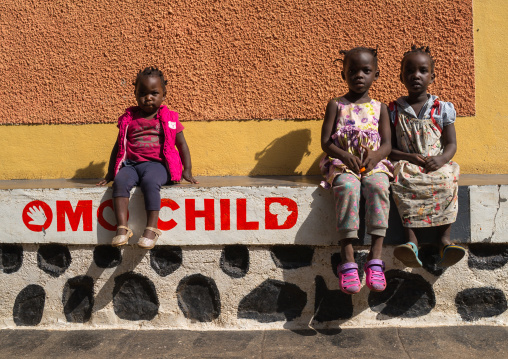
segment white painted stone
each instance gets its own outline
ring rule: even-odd
[[[122,249],[123,261],[118,267],[107,269],[98,268],[92,261],[93,246],[73,246],[71,266],[57,279],[42,272],[37,266],[37,245],[24,245],[24,261],[20,271],[10,274],[0,273],[0,285],[3,289],[0,293],[0,329],[15,328],[12,310],[17,294],[29,284],[40,284],[47,293],[43,318],[37,329],[57,329],[62,330],[108,328],[137,330],[141,329],[242,330],[325,328],[386,327],[418,327],[452,325],[471,325],[459,317],[455,303],[457,292],[474,287],[494,287],[500,289],[508,296],[508,272],[505,267],[494,270],[469,269],[466,257],[455,266],[446,270],[444,274],[438,277],[432,275],[421,268],[413,269],[405,268],[392,255],[392,248],[383,248],[382,258],[386,261],[386,271],[396,269],[410,271],[423,277],[433,286],[436,298],[436,306],[429,314],[415,318],[393,318],[381,316],[368,306],[369,291],[365,286],[365,279],[360,293],[353,296],[354,313],[352,318],[321,323],[314,322],[315,277],[319,275],[323,278],[329,290],[339,290],[338,280],[333,274],[330,261],[332,254],[340,252],[340,248],[336,246],[316,247],[311,266],[288,270],[277,268],[271,258],[269,248],[260,246],[250,247],[250,269],[244,278],[232,278],[224,274],[219,267],[221,248],[189,246],[183,248],[183,263],[175,272],[162,278],[150,267],[150,254],[131,245]],[[300,317],[291,322],[281,321],[263,323],[250,319],[238,318],[237,313],[239,302],[266,279],[275,279],[295,284],[307,293],[307,303]],[[129,271],[133,271],[147,277],[154,283],[160,304],[158,314],[152,321],[129,321],[118,318],[113,310],[112,295],[115,277]],[[196,322],[185,318],[177,302],[176,290],[182,278],[198,273],[214,279],[220,293],[221,315],[210,323]],[[84,324],[68,323],[63,313],[62,292],[67,279],[84,274],[91,276],[95,281],[94,295],[95,303],[90,321]],[[475,321],[475,325],[508,325],[508,310],[500,315]]]
[[[164,187],[161,191],[162,200],[169,200],[173,209],[166,206],[161,208],[160,221],[176,225],[169,230],[160,225],[163,232],[158,244],[185,245],[258,244],[307,244],[320,245],[336,243],[333,202],[330,192],[314,186],[282,187],[271,186],[261,187]],[[6,243],[49,243],[84,244],[110,243],[115,233],[112,226],[116,223],[111,206],[104,208],[101,216],[98,210],[100,205],[111,199],[111,189],[86,187],[82,188],[40,189],[20,189],[0,190],[0,221],[3,231],[0,241]],[[145,226],[146,217],[142,192],[136,188],[131,195],[129,226],[135,231],[130,243],[136,243]],[[192,206],[199,216],[192,220],[189,210]],[[210,221],[207,226],[203,217],[205,208]],[[221,202],[229,201],[229,210],[224,210]],[[111,228],[107,229],[101,223],[109,224]],[[226,219],[229,215],[229,225]],[[82,216],[78,211],[83,210]],[[75,221],[72,228],[73,216]]]
[[[470,193],[471,227],[471,242],[481,242],[504,243],[508,242],[508,186],[505,185],[501,186],[470,186]]]
[[[289,244],[323,245],[336,244],[334,203],[331,192],[320,188],[315,184],[284,181],[282,185],[274,185],[274,180],[247,181],[248,185],[240,185],[240,179],[224,181],[235,185],[223,186],[216,183],[201,186],[181,185],[163,188],[161,192],[163,198],[171,208],[166,205],[161,209],[160,218],[163,232],[159,243],[174,245],[209,245],[242,244],[256,245]],[[111,190],[88,185],[83,187],[69,187],[67,182],[53,186],[57,188],[0,189],[0,242],[13,243],[108,244],[114,235],[115,218],[111,206],[107,206],[99,213],[99,207],[111,199]],[[492,186],[470,186],[471,242],[508,243],[508,185]],[[146,219],[143,196],[140,189],[132,190],[129,225],[135,232],[129,243],[135,244],[144,229]],[[198,214],[205,209],[205,203],[209,204],[208,215],[213,211],[213,218],[205,225],[205,218],[199,217],[186,223],[192,216],[187,212],[193,205]],[[75,224],[68,218],[74,215]],[[41,224],[47,224],[42,232]],[[296,207],[299,215],[293,214]],[[242,228],[242,213],[245,224]],[[83,215],[79,215],[79,210],[83,210]]]

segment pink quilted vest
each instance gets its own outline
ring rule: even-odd
[[[177,182],[181,180],[182,170],[182,162],[178,151],[175,147],[176,129],[176,121],[178,118],[178,113],[170,110],[163,104],[159,109],[156,117],[161,123],[164,135],[163,154],[166,166],[171,176],[171,180]],[[137,106],[133,106],[126,109],[125,113],[119,118],[118,123],[119,132],[118,137],[118,151],[115,164],[115,177],[126,157],[127,133],[127,129],[134,115],[139,109]]]

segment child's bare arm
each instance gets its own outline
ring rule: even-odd
[[[108,167],[108,171],[104,179],[103,179],[97,183],[97,186],[103,186],[107,184],[114,179],[114,168],[118,151],[118,140],[117,140],[113,148],[111,153]]]
[[[390,123],[389,119],[388,112],[386,105],[382,104],[381,109],[379,122],[378,131],[381,137],[381,141],[380,146],[377,150],[371,150],[365,147],[364,148],[364,156],[362,166],[365,167],[365,172],[369,172],[383,159],[387,157],[390,153],[392,148],[391,143],[391,136]]]
[[[425,167],[426,171],[434,171],[440,168],[445,164],[451,160],[455,154],[457,149],[456,134],[455,128],[453,122],[443,128],[441,136],[443,143],[444,151],[443,149],[443,154],[436,156],[429,156],[425,158]]]
[[[176,134],[175,143],[178,149],[179,153],[184,169],[182,173],[182,177],[189,182],[195,184],[199,182],[192,176],[192,166],[190,152],[184,136],[182,131]]]
[[[341,149],[334,144],[331,137],[334,127],[337,114],[337,104],[335,100],[331,100],[327,106],[321,132],[321,146],[323,151],[330,156],[341,160],[350,169],[356,173],[360,172],[361,162],[359,158],[348,152]]]

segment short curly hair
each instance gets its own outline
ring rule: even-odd
[[[168,83],[163,74],[162,71],[155,67],[150,66],[150,67],[143,68],[145,69],[139,71],[134,82],[133,83],[134,87],[136,88],[141,78],[146,77],[155,76],[153,77],[158,77],[160,78],[162,87],[164,92],[166,92],[166,87],[167,83]]]
[[[378,51],[377,49],[365,47],[355,47],[355,48],[348,50],[340,50],[339,53],[345,57],[342,59],[338,59],[334,60],[334,63],[338,61],[341,61],[345,67],[347,62],[352,55],[356,53],[365,52],[369,53],[373,56],[374,62],[374,64],[377,69],[378,63],[378,55],[377,57]]]
[[[416,45],[412,45],[410,50],[404,53],[401,62],[401,71],[402,71],[405,61],[406,60],[408,55],[417,53],[421,53],[426,55],[429,57],[431,65],[431,70],[434,71],[435,65],[435,61],[431,55],[431,51],[429,46],[425,46],[417,47]]]

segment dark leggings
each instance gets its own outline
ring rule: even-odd
[[[144,196],[146,211],[159,211],[161,202],[160,191],[161,186],[167,183],[169,178],[169,174],[165,166],[160,162],[146,162],[128,163],[122,167],[114,178],[113,189],[113,198],[120,197],[130,198],[130,190],[135,186],[139,185]]]

